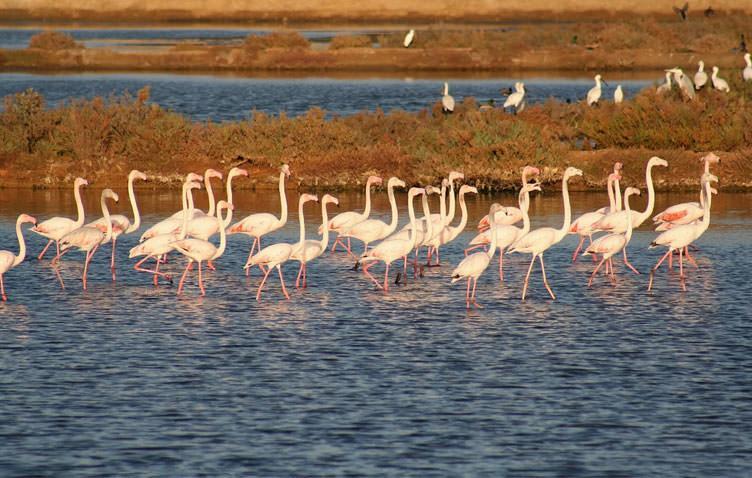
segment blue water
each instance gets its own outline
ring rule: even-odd
[[[221,121],[247,119],[253,110],[274,114],[284,112],[293,116],[299,115],[314,107],[320,107],[331,113],[345,115],[381,108],[386,111],[397,109],[416,111],[430,108],[441,99],[444,80],[450,82],[450,92],[458,103],[466,97],[474,97],[480,104],[494,98],[497,108],[505,101],[499,90],[511,85],[520,78],[506,76],[478,79],[457,77],[452,74],[445,78],[418,79],[410,78],[372,78],[344,79],[325,77],[273,78],[145,73],[85,73],[44,75],[19,73],[0,73],[0,97],[33,88],[44,94],[49,105],[56,105],[73,97],[86,98],[101,96],[120,95],[127,91],[133,94],[145,86],[151,86],[151,100],[162,106],[188,115],[194,119]],[[533,76],[525,79],[528,104],[538,103],[553,97],[562,101],[582,101],[593,84],[592,79],[541,78]],[[622,83],[626,99],[634,96],[638,91],[653,83],[648,80],[620,79],[615,72],[613,77],[606,77],[611,86],[603,87],[603,100],[611,100],[615,86]]]
[[[442,251],[443,267],[427,270],[424,278],[394,288],[388,296],[375,289],[342,254],[326,255],[309,266],[309,288],[284,302],[274,277],[261,305],[254,300],[259,273],[246,280],[241,270],[250,241],[232,236],[227,252],[206,276],[207,297],[199,298],[193,279],[182,297],[176,297],[174,285],[151,286],[148,278],[131,270],[125,252],[138,238],[126,235],[119,245],[119,278],[115,285],[109,279],[108,246],[95,255],[87,293],[80,288],[81,256],[67,255],[61,269],[67,289],[62,290],[48,262],[30,259],[5,275],[10,302],[0,305],[0,466],[4,476],[445,476],[626,477],[749,476],[752,460],[752,325],[749,245],[752,195],[722,193],[715,202],[711,227],[697,243],[700,269],[688,268],[687,292],[680,292],[676,273],[659,272],[654,292],[646,293],[647,275],[636,276],[618,264],[616,288],[601,276],[591,290],[585,287],[592,263],[584,259],[573,265],[568,260],[576,241],[570,236],[546,254],[547,273],[558,300],[550,301],[535,269],[528,302],[518,300],[529,257],[507,255],[507,283],[499,285],[494,263],[479,281],[479,300],[486,308],[466,313],[463,284],[450,285],[450,273],[473,234],[472,227],[494,199],[511,204],[511,196],[471,198],[469,229]],[[68,191],[0,191],[0,247],[15,249],[13,221],[21,209],[42,218],[75,211]],[[561,224],[560,196],[549,191],[531,201],[533,227]],[[647,272],[661,253],[646,247],[656,234],[645,226],[636,232],[628,251],[637,269]],[[176,193],[139,193],[146,225],[177,209]],[[238,215],[279,209],[272,194],[238,192]],[[605,195],[573,194],[575,213],[603,205]],[[292,213],[288,225],[263,243],[297,240],[297,215]],[[656,211],[696,195],[659,194]],[[340,211],[361,207],[361,195],[343,195]],[[311,235],[319,218],[316,205],[305,211]],[[386,215],[384,193],[376,194],[376,215]],[[44,244],[38,237],[28,238],[32,255]],[[295,266],[284,266],[288,287],[294,282]],[[167,267],[178,274],[184,262],[176,256]],[[86,192],[88,210],[95,208],[97,193]]]

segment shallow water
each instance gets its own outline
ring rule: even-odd
[[[97,96],[122,95],[126,90],[133,94],[145,86],[151,86],[151,100],[166,108],[186,114],[197,121],[210,119],[218,121],[247,119],[253,110],[274,114],[282,112],[295,116],[304,113],[313,107],[320,107],[331,113],[345,115],[380,108],[386,111],[397,109],[412,111],[432,108],[442,97],[444,80],[450,82],[450,92],[458,103],[465,97],[473,96],[480,104],[494,98],[498,108],[505,102],[499,89],[511,86],[521,78],[508,76],[468,78],[453,72],[431,77],[413,78],[408,75],[400,78],[356,77],[279,77],[275,78],[232,76],[146,73],[92,73],[54,74],[0,73],[0,97],[33,88],[42,93],[49,105],[55,105],[73,98],[90,98]],[[593,84],[591,77],[570,78],[563,76],[542,77],[528,74],[523,78],[526,83],[528,104],[538,103],[552,97],[562,101],[578,101],[583,99]],[[610,86],[603,86],[603,99],[611,100],[616,85],[622,84],[626,99],[630,98],[643,88],[652,84],[652,80],[632,77],[627,74],[614,73],[606,77]]]
[[[711,228],[698,242],[699,270],[688,268],[687,293],[680,292],[675,273],[658,273],[655,292],[646,293],[647,276],[630,274],[617,264],[618,284],[614,288],[602,277],[591,290],[585,287],[592,262],[569,263],[576,240],[570,236],[546,254],[547,273],[558,300],[549,301],[536,267],[528,302],[518,300],[528,256],[506,255],[507,282],[500,286],[493,265],[479,281],[479,300],[486,308],[465,312],[463,284],[450,284],[451,269],[491,201],[512,202],[512,196],[470,198],[470,228],[442,252],[443,267],[426,270],[424,278],[394,288],[388,296],[376,290],[343,254],[326,255],[309,266],[309,288],[284,302],[274,277],[261,305],[254,300],[259,271],[246,280],[241,270],[251,241],[233,236],[216,272],[206,273],[207,297],[199,298],[193,279],[182,297],[176,297],[174,284],[152,288],[148,278],[133,271],[125,254],[138,238],[125,236],[118,246],[119,276],[115,285],[109,279],[108,245],[94,257],[88,292],[80,291],[81,254],[66,255],[61,270],[67,288],[62,291],[47,261],[28,260],[5,276],[10,302],[0,305],[0,469],[11,475],[94,475],[415,476],[747,476],[752,452],[750,321],[749,240],[752,223],[752,195],[723,193],[714,202]],[[15,249],[13,222],[20,209],[42,218],[75,211],[70,192],[0,190],[0,247]],[[147,225],[179,207],[175,193],[138,192]],[[550,191],[532,200],[533,226],[561,224],[561,196]],[[636,232],[628,251],[638,269],[645,273],[661,253],[646,247],[655,234],[645,226]],[[240,191],[236,199],[239,217],[257,210],[278,211],[275,195]],[[605,194],[573,194],[575,213],[605,205]],[[293,211],[286,227],[263,242],[296,241],[297,216]],[[656,211],[695,195],[658,194]],[[362,207],[362,194],[341,195],[341,211]],[[317,205],[305,209],[311,235],[319,218]],[[385,193],[376,193],[376,215],[387,216]],[[95,210],[97,190],[85,193],[87,209]],[[287,285],[294,283],[295,265],[285,265]],[[42,247],[41,238],[29,237],[31,255]],[[184,262],[175,257],[167,267],[177,273]]]

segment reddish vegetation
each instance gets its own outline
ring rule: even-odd
[[[29,45],[29,48],[33,49],[52,50],[62,50],[80,48],[81,47],[70,35],[55,31],[48,30],[37,34],[31,37]]]

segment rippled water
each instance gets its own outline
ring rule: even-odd
[[[248,118],[253,109],[275,115],[281,111],[298,116],[313,107],[320,107],[332,113],[347,115],[380,107],[386,111],[397,109],[412,111],[430,108],[441,98],[444,80],[450,82],[450,92],[458,102],[470,95],[483,104],[493,98],[499,107],[504,101],[499,89],[510,86],[519,78],[509,77],[477,78],[462,78],[451,72],[446,78],[436,77],[423,79],[403,78],[330,78],[324,77],[280,78],[261,78],[226,76],[140,73],[86,73],[45,75],[18,73],[1,73],[0,78],[0,97],[33,88],[42,93],[51,106],[75,97],[86,97],[119,95],[126,91],[134,93],[148,84],[151,88],[151,100],[165,107],[188,115],[197,120],[236,120]],[[581,101],[593,85],[592,78],[526,78],[527,101],[531,104],[553,97],[563,101]],[[645,79],[622,79],[615,73],[608,79],[610,86],[603,86],[603,98],[611,100],[616,84],[622,84],[626,97],[630,97],[652,82]]]
[[[95,255],[88,292],[80,291],[81,254],[66,256],[61,269],[67,288],[62,291],[47,261],[28,260],[5,276],[10,302],[0,305],[0,469],[9,475],[88,476],[114,475],[393,476],[748,476],[752,451],[751,318],[748,244],[752,225],[752,195],[722,193],[714,202],[712,225],[698,243],[699,270],[688,269],[687,293],[681,293],[674,274],[659,273],[654,292],[646,293],[647,276],[628,273],[619,265],[616,288],[601,278],[592,290],[585,287],[592,263],[568,261],[576,240],[570,236],[546,254],[548,276],[559,300],[549,301],[537,270],[528,302],[518,300],[528,256],[507,256],[507,282],[500,286],[493,267],[479,280],[479,299],[486,309],[465,312],[463,284],[450,285],[449,276],[473,230],[469,229],[441,253],[445,265],[386,295],[374,289],[342,254],[327,255],[309,266],[310,288],[282,301],[276,279],[259,305],[254,299],[259,273],[246,280],[241,271],[250,241],[233,236],[216,272],[207,272],[207,296],[201,299],[192,280],[183,296],[176,297],[174,284],[152,288],[148,278],[133,271],[124,253],[137,239],[126,236],[119,247],[119,279],[110,282],[106,248]],[[0,191],[0,247],[15,249],[12,223],[21,208],[41,218],[75,211],[68,191]],[[147,225],[179,207],[175,192],[139,192]],[[532,200],[533,226],[561,224],[560,196],[550,191]],[[636,232],[629,249],[636,266],[645,273],[660,254],[646,248],[654,233],[644,227]],[[273,195],[240,191],[237,214],[278,209]],[[511,196],[471,198],[470,224],[485,213],[492,199],[510,203]],[[604,204],[606,195],[573,194],[576,213]],[[264,242],[297,240],[296,213],[286,227]],[[695,197],[659,194],[656,209]],[[361,195],[342,195],[340,211],[361,206]],[[319,214],[313,205],[306,212],[312,234]],[[378,193],[377,214],[386,215],[385,194]],[[32,255],[44,244],[38,237],[28,237]],[[95,208],[97,191],[86,192],[88,209]],[[294,281],[294,265],[284,266],[289,286]],[[178,272],[183,261],[176,257],[168,267]]]

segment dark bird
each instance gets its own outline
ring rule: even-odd
[[[680,17],[682,21],[686,21],[688,17],[688,12],[689,6],[687,1],[681,9],[675,6],[673,7],[673,11]]]
[[[748,52],[746,43],[745,38],[743,32],[740,36],[739,51],[744,53]]]
[[[708,7],[704,12],[704,16],[707,18],[713,17],[715,14],[715,12],[712,6],[708,6]]]
[[[512,94],[514,90],[510,87],[508,87],[500,90],[501,94],[504,96],[508,96]]]

